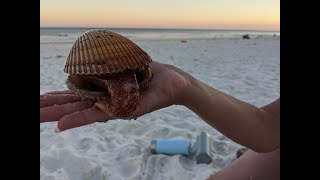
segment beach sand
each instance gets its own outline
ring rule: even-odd
[[[236,157],[236,152],[241,146],[230,140],[202,120],[190,110],[182,106],[175,105],[142,116],[135,121],[113,120],[106,123],[97,123],[59,133],[53,133],[57,122],[40,123],[40,180],[62,179],[75,180],[119,180],[126,179],[134,180],[138,179],[149,180],[187,180],[191,179],[202,180],[215,173],[232,162]],[[198,79],[219,90],[246,102],[260,107],[273,101],[280,96],[280,41],[277,37],[273,39],[232,39],[188,40],[183,43],[179,40],[138,40],[134,41],[150,55],[152,59],[159,62],[173,65],[189,73]],[[50,91],[66,89],[65,81],[67,76],[63,71],[65,60],[73,43],[40,43],[40,59],[41,69],[40,90],[41,94]],[[183,139],[190,140],[193,145],[201,130],[211,134],[211,154],[213,161],[209,164],[198,164],[191,158],[179,155],[172,156],[151,154],[149,146],[152,139]]]

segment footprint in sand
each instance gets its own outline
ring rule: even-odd
[[[131,144],[131,145],[124,146],[120,149],[120,153],[118,155],[118,160],[122,160],[132,158],[136,156],[142,155],[141,154],[141,148],[136,145]]]
[[[124,179],[138,179],[140,175],[141,171],[141,163],[139,161],[131,160],[132,161],[128,161],[122,162],[114,166],[113,166],[112,170],[113,174],[116,174],[120,176]]]

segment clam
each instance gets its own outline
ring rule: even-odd
[[[124,118],[129,116],[136,110],[139,98],[139,91],[145,89],[152,78],[152,73],[150,67],[152,60],[148,54],[132,41],[122,35],[106,30],[90,30],[79,37],[73,45],[67,58],[64,71],[69,74],[66,83],[68,88],[83,99],[89,99],[95,101],[95,106],[114,118]]]

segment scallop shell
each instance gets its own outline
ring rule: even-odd
[[[90,30],[78,38],[71,49],[67,59],[65,67],[64,72],[71,74],[86,75],[103,74],[107,74],[121,72],[127,69],[137,69],[145,66],[150,64],[152,60],[148,54],[133,42],[125,37],[113,32],[106,30]]]

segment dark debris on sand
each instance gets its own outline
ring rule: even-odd
[[[239,149],[238,150],[236,154],[237,158],[238,158],[244,154],[248,149],[249,148],[244,147]]]

